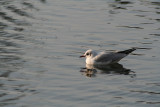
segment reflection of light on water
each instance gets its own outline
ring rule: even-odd
[[[32,4],[33,2],[28,1],[23,3],[16,0],[1,0],[0,3],[1,8],[0,11],[0,85],[0,93],[1,91],[0,98],[0,106],[5,106],[9,105],[15,106],[12,104],[16,104],[17,101],[23,98],[27,95],[33,95],[37,90],[33,88],[35,87],[30,86],[30,82],[28,78],[25,73],[20,72],[23,68],[26,61],[25,57],[24,59],[25,53],[24,51],[26,46],[30,40],[26,32],[30,32],[27,29],[33,25],[30,21],[35,20],[31,11],[27,11],[34,8],[37,12],[39,10]],[[45,1],[46,0],[41,0],[41,2]]]
[[[129,69],[124,68],[123,65],[122,65],[118,63],[114,63],[116,64],[106,65],[90,65],[86,64],[86,67],[81,69],[80,72],[82,72],[82,74],[88,77],[95,77],[97,73],[98,74],[107,74],[122,75],[130,75],[132,79],[133,78],[136,76],[136,75],[134,71],[132,71]]]
[[[128,1],[130,0],[102,0],[97,2],[89,0],[70,0],[69,3],[64,0],[1,0],[0,3],[1,8],[0,11],[0,93],[0,106],[12,106],[27,107],[47,105],[52,107],[57,106],[67,107],[74,106],[95,106],[99,107],[108,105],[113,107],[120,106],[137,106],[159,106],[159,90],[160,86],[159,79],[159,52],[159,40],[160,34],[159,17],[160,11],[158,0],[152,0],[157,2],[142,0]],[[114,51],[114,49],[133,47],[134,46],[143,47],[143,50],[138,50],[136,51],[124,60],[125,66],[118,64],[106,66],[88,66],[81,70],[81,72],[76,72],[80,62],[76,55],[84,49],[93,48],[91,49],[99,50]],[[89,77],[98,77],[91,79],[84,79],[85,76],[79,75],[80,73]],[[132,72],[132,67],[136,72]],[[69,56],[69,52],[73,52]]]

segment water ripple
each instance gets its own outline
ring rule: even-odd
[[[106,107],[106,105],[113,107],[122,107],[126,106],[135,107],[151,107],[149,106],[159,107],[160,92],[159,63],[159,37],[160,31],[159,19],[160,9],[158,0],[110,0],[70,0],[66,2],[66,0],[0,0],[0,82],[0,106],[5,107],[39,107],[43,106],[54,107],[83,107]],[[131,48],[132,47],[139,47],[136,51],[124,59],[118,64],[102,67],[89,67],[84,65],[85,63],[84,59],[79,59],[78,56],[87,49],[89,48],[97,50],[103,50],[112,51]]]
[[[134,26],[116,26],[118,27],[122,27],[129,28],[139,29],[143,29],[145,28]]]
[[[10,10],[15,13],[21,16],[31,17],[31,15],[30,15],[26,12],[16,8],[14,5],[11,5],[6,7],[9,11]]]

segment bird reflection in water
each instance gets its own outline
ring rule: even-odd
[[[134,78],[136,75],[134,71],[132,71],[129,69],[124,68],[122,64],[116,63],[108,65],[92,65],[86,64],[86,67],[85,68],[81,68],[80,72],[84,75],[88,77],[95,77],[97,73],[98,74],[106,74],[121,75],[130,75],[131,78]]]

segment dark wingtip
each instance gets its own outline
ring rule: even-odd
[[[117,53],[129,54],[134,51],[136,50],[136,48],[132,48],[133,49],[123,50],[125,51],[120,51]]]

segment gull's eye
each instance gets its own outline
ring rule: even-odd
[[[90,53],[86,53],[87,57],[89,54]]]

